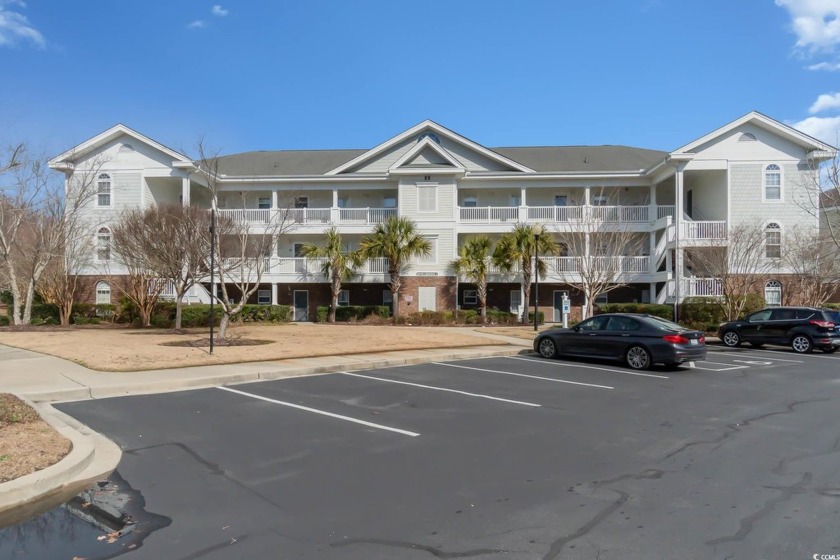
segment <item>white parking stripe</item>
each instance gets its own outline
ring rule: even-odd
[[[574,363],[555,361],[538,360],[511,356],[507,356],[507,358],[512,359],[559,366],[561,367],[565,366],[599,370],[604,371],[628,375],[632,375],[666,379],[670,377],[661,375],[641,373],[600,367],[596,366],[591,366]]]
[[[465,369],[488,372],[521,377],[548,381],[553,382],[598,388],[607,389],[614,389],[614,387],[601,385],[584,383],[537,376],[522,374],[518,373],[479,368],[436,362],[431,362],[434,364],[449,367]]]
[[[796,354],[799,356],[805,358],[814,358],[834,360],[838,360],[838,357],[826,355],[804,354]],[[784,352],[780,350],[751,349],[750,348],[749,352],[762,352],[777,355]]]
[[[457,390],[447,388],[431,386],[409,382],[371,376],[347,372],[338,372],[344,375],[391,383],[406,385],[421,388],[454,393],[474,397],[481,398],[515,404],[533,407],[540,407],[543,405],[528,402],[512,400],[503,398]]]
[[[237,390],[219,385],[218,389],[256,399],[309,412],[338,419],[379,429],[394,432],[412,437],[416,437],[421,434],[409,431],[373,423],[336,414],[291,403],[277,400],[258,395]]]
[[[747,351],[736,351],[728,350],[724,351],[716,350],[707,350],[708,353],[716,354],[721,356],[726,355],[745,357],[749,357],[751,354]],[[773,361],[787,362],[796,363],[803,363],[803,360],[795,360],[785,359],[773,357]],[[753,357],[765,359],[769,359],[770,358],[760,354]]]
[[[749,367],[743,365],[737,366],[733,366],[730,364],[725,364],[714,362],[704,361],[703,364],[711,364],[729,366],[722,368],[709,368],[697,365],[693,362],[689,362],[689,367],[693,369],[698,369],[707,371],[718,372],[734,370],[741,369],[746,369]]]

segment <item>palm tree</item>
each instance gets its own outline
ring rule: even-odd
[[[476,284],[476,290],[480,308],[481,323],[486,322],[487,297],[487,276],[491,261],[492,241],[485,235],[478,235],[467,239],[459,251],[459,257],[451,263],[456,275],[462,275]]]
[[[346,251],[343,245],[341,235],[335,227],[332,227],[325,232],[325,243],[320,246],[307,242],[302,248],[302,253],[304,257],[324,259],[321,269],[321,273],[330,280],[331,288],[331,302],[328,321],[333,324],[336,319],[336,311],[338,298],[342,287],[342,282],[348,280],[354,276],[357,268],[362,265],[363,259],[359,251]]]
[[[531,283],[533,274],[532,261],[537,253],[542,256],[555,254],[557,250],[557,245],[552,236],[544,233],[538,237],[538,248],[533,226],[520,223],[515,225],[513,230],[503,236],[497,245],[493,255],[493,262],[504,272],[510,272],[518,265],[522,272],[521,284],[524,295],[523,308],[521,320],[523,324],[528,322],[528,313]],[[539,277],[544,277],[546,272],[546,266],[544,261],[539,261],[538,270]]]
[[[388,272],[390,279],[390,286],[393,298],[393,317],[399,317],[399,297],[402,275],[408,268],[410,259],[419,256],[428,256],[431,252],[431,243],[419,234],[415,222],[406,217],[390,216],[384,221],[376,224],[372,232],[362,240],[360,250],[365,259],[381,258],[388,259]]]

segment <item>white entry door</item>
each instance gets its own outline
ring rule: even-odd
[[[510,290],[510,312],[517,316],[521,316],[521,290]]]
[[[436,311],[436,287],[419,287],[419,297],[418,310],[423,311],[427,310],[432,311]]]

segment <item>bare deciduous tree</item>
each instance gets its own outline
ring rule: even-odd
[[[279,239],[294,227],[291,209],[294,198],[291,194],[273,213],[267,222],[253,223],[245,217],[239,220],[217,220],[213,235],[215,248],[214,265],[221,291],[221,297],[211,294],[221,306],[223,313],[218,333],[219,338],[225,338],[230,321],[239,314],[252,296],[256,293],[264,275],[268,270]],[[197,163],[198,173],[210,191],[212,212],[218,208],[220,189],[219,155],[217,151],[209,150],[203,138],[197,144],[198,158]],[[232,285],[235,291],[228,290],[228,284]]]
[[[781,258],[767,258],[765,230],[759,226],[747,224],[740,224],[729,228],[727,246],[693,249],[686,257],[686,262],[696,271],[701,272],[703,276],[714,278],[719,282],[722,297],[716,300],[723,310],[728,321],[736,319],[743,313],[749,294],[755,293],[768,273],[780,264]]]
[[[792,274],[783,292],[784,303],[820,307],[836,292],[840,281],[840,251],[827,233],[822,234],[800,227],[794,227],[786,236],[782,262]]]
[[[549,261],[559,276],[569,278],[572,285],[576,285],[585,297],[584,318],[592,315],[596,298],[618,288],[626,286],[629,273],[644,273],[648,270],[643,261],[631,259],[642,254],[647,239],[636,232],[631,231],[622,221],[616,195],[601,195],[608,196],[605,206],[592,206],[571,221],[568,228],[560,229],[556,235],[561,256]]]

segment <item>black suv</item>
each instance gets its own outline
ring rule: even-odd
[[[736,347],[746,341],[756,348],[766,344],[789,345],[797,353],[807,353],[817,348],[827,353],[835,352],[840,346],[840,311],[825,309],[802,307],[776,307],[756,311],[743,319],[720,324],[719,335],[725,346]]]

